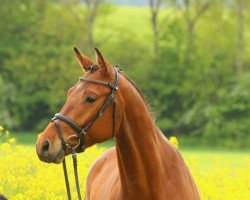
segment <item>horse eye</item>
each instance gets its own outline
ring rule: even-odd
[[[86,103],[92,104],[93,103],[96,101],[96,98],[92,96],[87,96],[86,99]]]

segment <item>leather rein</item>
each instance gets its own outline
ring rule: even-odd
[[[70,149],[72,155],[73,161],[75,180],[78,197],[79,200],[82,200],[80,190],[78,178],[77,161],[76,150],[79,146],[79,152],[83,152],[86,148],[86,142],[84,138],[84,135],[86,135],[88,130],[91,128],[94,123],[102,114],[113,100],[113,116],[112,114],[113,122],[113,127],[112,136],[113,138],[115,133],[116,117],[116,100],[115,95],[118,88],[119,71],[114,66],[115,74],[115,79],[113,85],[112,83],[99,80],[93,79],[87,77],[79,78],[79,80],[83,81],[92,82],[97,84],[101,84],[110,88],[111,90],[109,95],[106,99],[102,106],[85,126],[82,128],[73,121],[67,117],[59,113],[56,113],[54,117],[51,119],[51,123],[52,121],[56,127],[58,134],[59,135],[64,152],[66,153],[67,148]],[[63,121],[64,122],[70,126],[75,130],[77,134],[69,136],[65,141],[64,139],[61,128],[59,124],[59,120]],[[62,162],[63,166],[64,175],[67,192],[68,200],[71,200],[71,195],[68,177],[66,163],[64,158]],[[78,143],[73,145],[69,142],[73,140],[74,139],[78,140]],[[87,68],[94,69],[95,66],[90,66]]]

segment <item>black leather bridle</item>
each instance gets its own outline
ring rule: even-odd
[[[112,136],[113,138],[115,133],[116,117],[116,100],[115,95],[118,88],[119,73],[115,66],[114,68],[115,74],[115,79],[113,85],[112,83],[94,79],[86,77],[80,78],[78,78],[82,81],[93,82],[93,83],[105,85],[111,89],[111,92],[102,106],[85,126],[82,128],[73,121],[67,117],[59,113],[56,113],[54,117],[51,119],[51,123],[52,121],[56,127],[59,136],[61,140],[62,147],[66,154],[66,150],[68,147],[71,151],[73,162],[75,178],[76,186],[78,195],[78,199],[81,200],[81,196],[80,191],[78,177],[77,165],[76,148],[80,147],[79,148],[79,152],[83,152],[84,151],[86,147],[86,143],[84,137],[84,136],[94,123],[102,114],[113,100],[113,116],[112,114],[113,122],[113,127]],[[61,128],[59,124],[59,120],[63,121],[64,122],[70,126],[75,130],[77,134],[73,135],[69,136],[65,141],[64,139]],[[66,163],[64,158],[62,162],[63,163],[63,167],[66,186],[68,198],[68,200],[71,200],[71,196],[68,177]],[[73,145],[69,142],[74,139],[78,139],[78,143]],[[94,66],[89,66],[90,69],[94,68]]]

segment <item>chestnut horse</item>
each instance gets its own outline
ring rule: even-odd
[[[116,108],[114,110],[114,97],[103,113],[97,118],[89,129],[82,135],[83,147],[86,148],[91,146],[96,143],[100,143],[106,141],[114,136],[115,143],[115,147],[108,150],[94,162],[88,174],[86,186],[86,200],[93,200],[182,200],[199,200],[200,198],[197,188],[188,168],[178,150],[169,143],[155,123],[141,95],[133,83],[123,73],[118,72],[119,81],[118,84],[118,89],[115,94]],[[69,89],[67,96],[67,101],[59,113],[73,121],[80,127],[85,127],[91,120],[104,104],[112,89],[106,85],[97,83],[114,83],[117,70],[104,58],[100,52],[96,49],[96,62],[94,62],[82,54],[75,48],[76,55],[85,73],[74,86]],[[37,153],[40,159],[45,162],[59,163],[70,153],[69,148],[65,151],[57,131],[56,127],[53,123],[49,123],[47,127],[40,136],[36,144]],[[66,140],[69,136],[76,135],[75,129],[64,121],[58,120],[64,140]],[[78,153],[82,150],[80,146],[75,149]],[[70,141],[75,144],[78,141]]]

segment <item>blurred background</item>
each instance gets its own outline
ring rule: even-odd
[[[37,133],[43,130],[53,115],[60,110],[66,99],[67,90],[77,81],[79,76],[83,73],[74,56],[73,47],[77,46],[86,55],[94,59],[94,47],[98,47],[106,58],[113,64],[118,64],[136,82],[143,92],[157,117],[157,124],[167,136],[177,136],[182,146],[215,147],[232,149],[249,147],[250,141],[250,13],[250,1],[242,0],[113,0],[0,0],[0,120],[0,124],[10,130],[19,141],[36,141]]]

